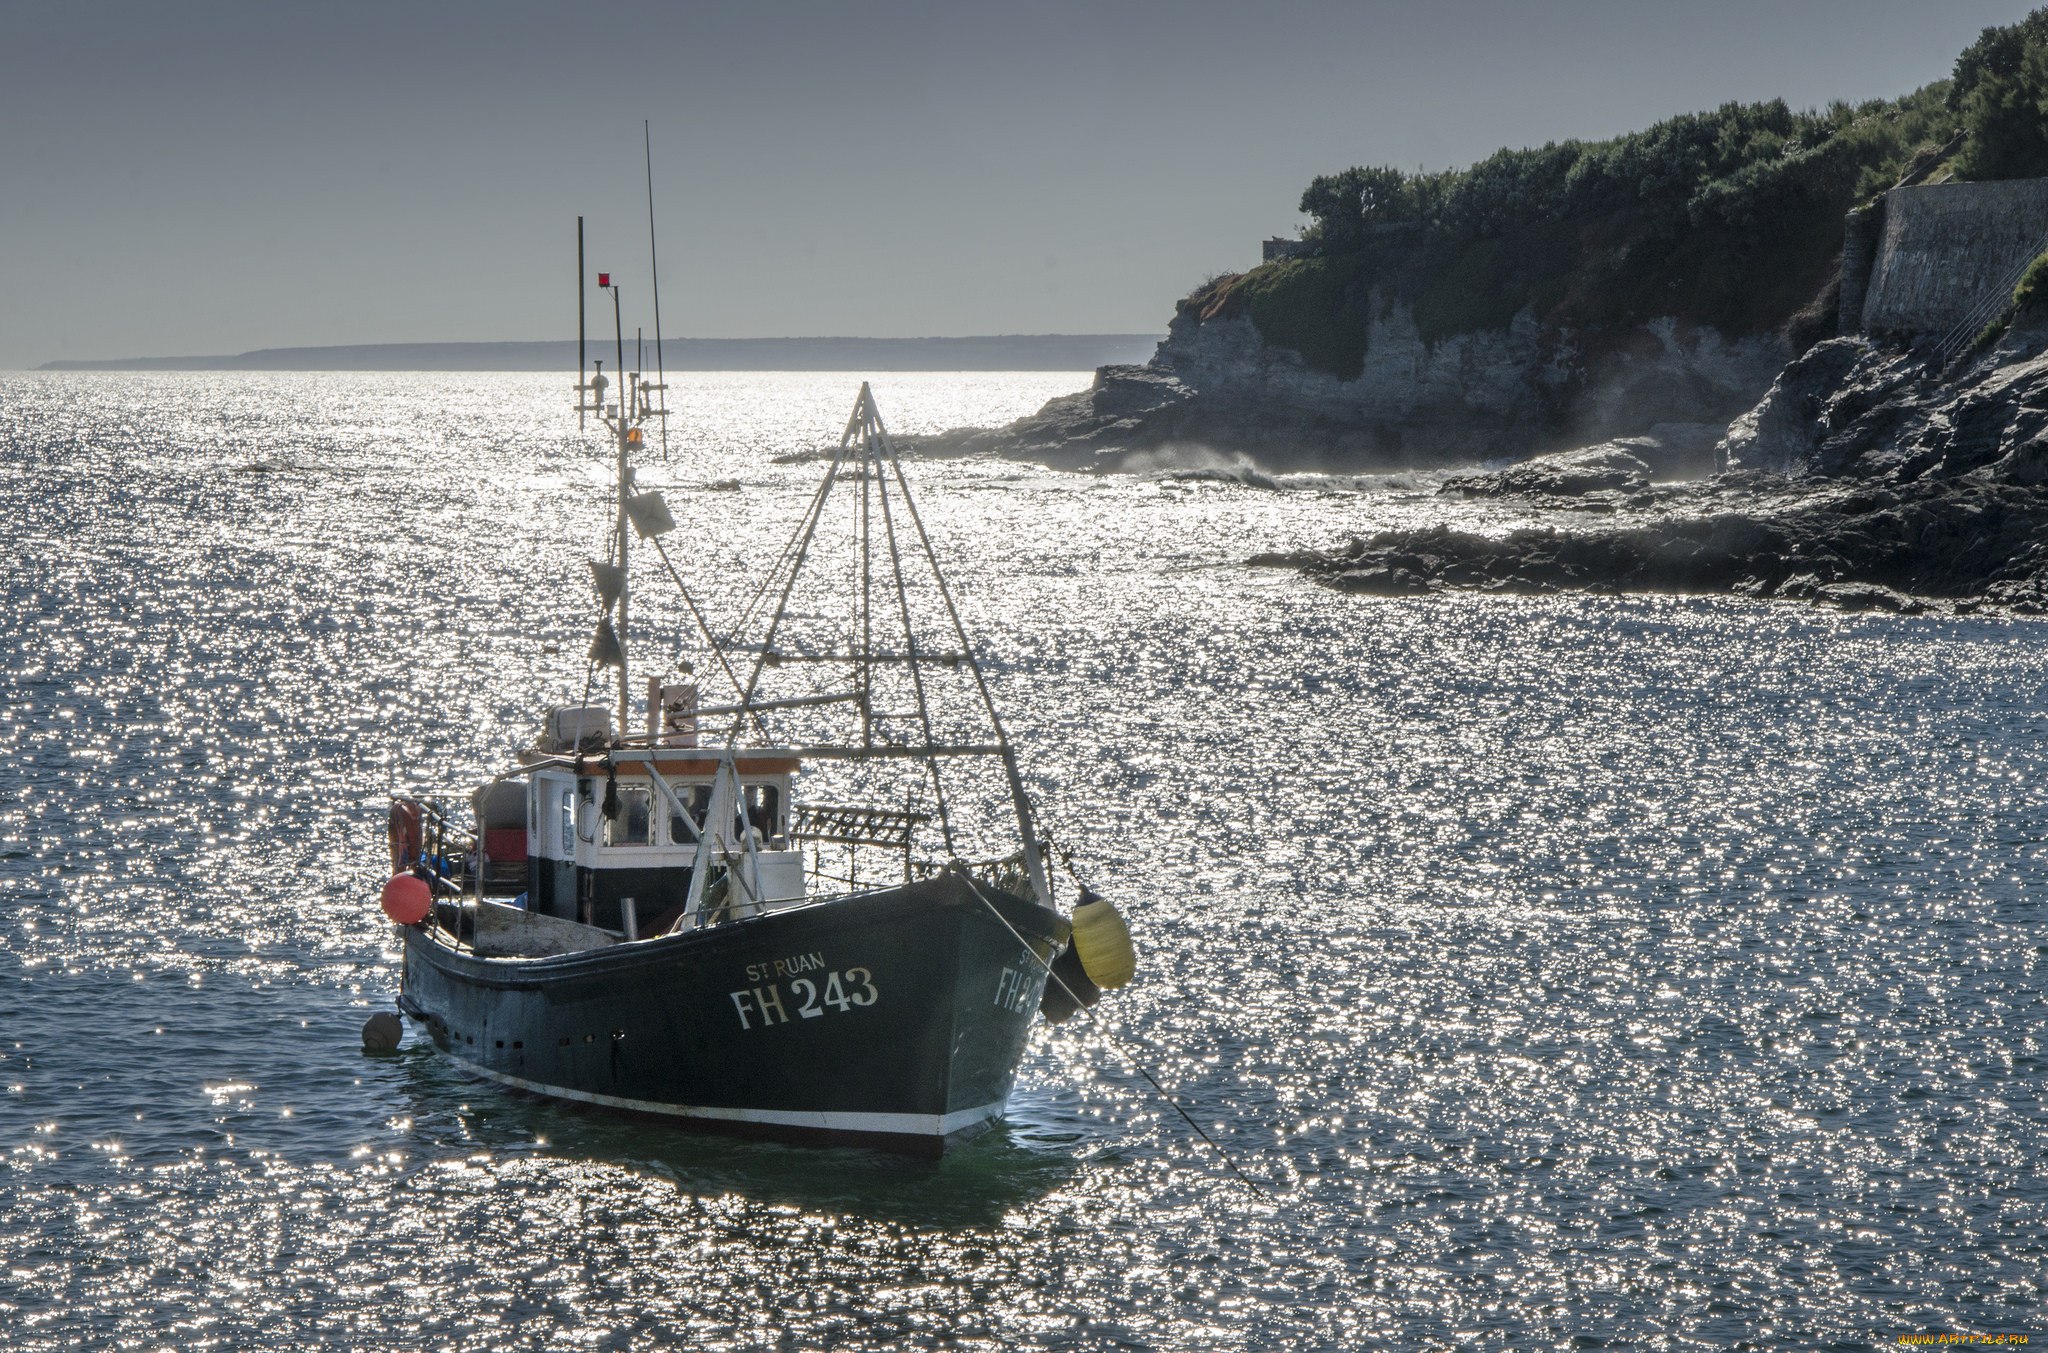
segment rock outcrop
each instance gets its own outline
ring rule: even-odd
[[[1602,529],[1523,530],[1496,537],[1444,527],[1382,533],[1327,552],[1259,557],[1254,563],[1297,567],[1341,590],[1397,595],[1451,587],[1530,591],[1724,591],[1909,613],[1939,601],[1966,609],[1989,603],[2027,614],[2048,613],[2048,324],[2026,315],[1994,347],[1956,371],[1942,372],[1921,355],[1844,339],[1822,344],[1786,368],[1754,410],[1735,421],[1720,449],[1733,469],[1663,502],[1639,520]],[[1628,476],[1628,468],[1609,450],[1583,473]],[[1525,491],[1552,496],[1559,480],[1529,471]],[[1515,492],[1518,481],[1496,475],[1496,492]]]
[[[1583,499],[1597,495],[1601,501],[1611,501],[1615,495],[1633,496],[1649,488],[1649,465],[1616,442],[1543,456],[1491,473],[1446,479],[1441,493],[1479,498],[1515,497],[1520,498]]]

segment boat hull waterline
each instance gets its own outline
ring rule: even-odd
[[[843,1142],[931,1156],[984,1130],[1001,1116],[1045,985],[1047,963],[1067,937],[1067,921],[1048,908],[950,873],[898,886],[848,895],[661,938],[542,958],[483,957],[457,947],[427,925],[405,928],[400,1007],[425,1025],[435,1044],[467,1069],[519,1090],[721,1131],[807,1142]]]

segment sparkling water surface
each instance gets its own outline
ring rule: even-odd
[[[935,1163],[729,1140],[516,1097],[464,1077],[413,1031],[396,1057],[364,1056],[358,1028],[396,989],[396,950],[376,908],[387,792],[424,783],[459,792],[527,741],[541,707],[580,696],[590,608],[582,564],[605,530],[605,451],[564,413],[567,378],[514,375],[0,375],[0,518],[8,537],[0,744],[0,1340],[7,1349],[871,1347],[1196,1349],[1869,1347],[1940,1329],[2045,1335],[2043,780],[2048,628],[1996,619],[1864,617],[1714,598],[1343,597],[1240,560],[1400,522],[1518,523],[1510,508],[1438,502],[1428,477],[1074,476],[995,462],[920,462],[909,471],[1039,798],[1092,881],[1119,901],[1141,945],[1140,980],[1098,1006],[1100,1029],[1039,1027],[1004,1127]],[[684,522],[671,547],[714,616],[736,610],[796,522],[819,468],[773,459],[837,439],[857,375],[680,375],[672,455],[649,466]],[[1004,421],[1082,383],[1083,374],[881,376],[878,401],[899,432]],[[1131,1067],[1138,1058],[1270,1196],[1241,1187]],[[681,615],[664,599],[649,631],[681,652]]]

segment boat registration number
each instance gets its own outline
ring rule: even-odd
[[[880,995],[867,968],[856,967],[840,972],[831,970],[818,977],[796,977],[785,984],[777,982],[736,990],[729,993],[743,1030],[789,1023],[795,1019],[811,1019],[873,1005]]]

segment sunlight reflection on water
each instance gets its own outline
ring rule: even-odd
[[[1099,1010],[1284,1206],[1238,1192],[1100,1036],[1069,1026],[1035,1035],[1007,1127],[935,1164],[735,1142],[513,1098],[463,1078],[424,1046],[364,1059],[356,1029],[394,990],[395,953],[375,913],[384,793],[421,773],[455,787],[496,766],[582,677],[540,644],[578,653],[589,622],[580,562],[603,528],[604,459],[562,414],[563,379],[527,376],[0,376],[0,503],[13,542],[0,719],[0,1135],[7,1344],[629,1346],[686,1341],[781,1346],[1297,1347],[1882,1342],[1922,1329],[2028,1329],[2041,1312],[2044,1236],[2040,772],[2048,670],[2034,624],[1845,616],[1697,597],[1347,599],[1239,560],[1456,512],[1496,529],[1523,521],[1501,506],[1440,506],[1426,478],[1292,480],[1287,491],[1168,476],[1075,477],[986,461],[912,466],[923,504],[1039,793],[1138,931],[1141,979]],[[836,437],[858,378],[812,374],[680,376],[674,454],[648,471],[690,515],[688,564],[714,614],[737,606],[799,512],[817,468],[771,461]],[[904,433],[1014,418],[1084,377],[974,374],[879,377],[881,408]]]

